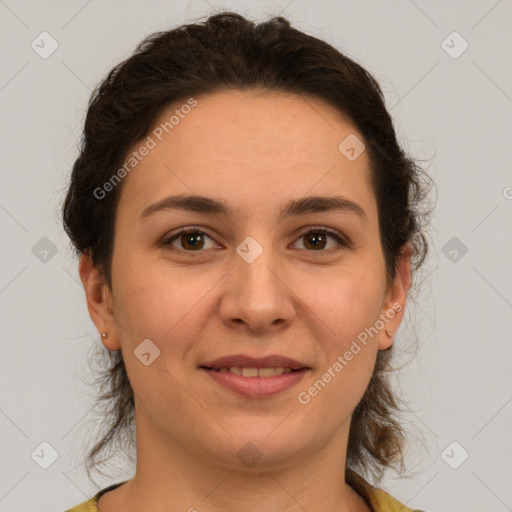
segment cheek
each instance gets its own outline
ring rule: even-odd
[[[375,324],[379,317],[382,298],[382,285],[380,276],[368,271],[352,269],[344,269],[338,273],[331,272],[329,276],[312,281],[302,288],[303,292],[304,302],[311,308],[313,313],[322,320],[330,333],[337,341],[341,349],[350,340],[355,338],[367,328]]]
[[[303,396],[298,397],[300,404],[307,404],[321,416],[321,411],[329,410],[331,415],[338,422],[344,422],[362,398],[371,378],[374,369],[377,352],[376,340],[370,333],[370,327],[374,325],[379,316],[379,301],[372,286],[361,281],[341,280],[323,289],[309,304],[315,303],[310,318],[318,317],[321,321],[319,325],[325,326],[320,336],[318,332],[313,336],[317,353],[322,355],[318,369],[308,388],[302,387]]]
[[[116,317],[121,327],[118,330],[121,341],[125,363],[136,396],[141,404],[158,416],[166,417],[167,413],[163,411],[159,412],[162,402],[171,403],[178,408],[186,406],[186,395],[177,383],[184,381],[187,371],[185,364],[188,352],[194,347],[193,341],[199,338],[205,321],[208,317],[204,310],[204,303],[200,300],[216,281],[213,275],[197,273],[193,276],[182,269],[171,269],[168,263],[164,268],[160,263],[144,264],[128,260],[119,274],[114,300]],[[136,355],[143,353],[138,348],[148,338],[157,347],[157,351],[149,343],[150,364],[146,366]],[[154,360],[152,351],[158,355]]]
[[[347,271],[338,273],[338,279],[316,280],[320,284],[314,288],[310,286],[302,288],[304,301],[310,309],[310,318],[320,320],[317,324],[322,330],[321,336],[317,331],[315,337],[318,351],[323,354],[322,367],[319,371],[322,383],[327,382],[331,391],[325,394],[325,399],[339,400],[335,396],[340,393],[354,406],[359,400],[367,386],[372,374],[377,353],[377,345],[374,327],[379,318],[382,292],[379,277],[369,272],[351,272]],[[329,398],[330,392],[335,394]]]
[[[218,279],[216,275],[196,270],[192,273],[183,268],[170,268],[170,264],[152,263],[142,264],[143,260],[140,262],[128,261],[119,277],[115,298],[115,312],[120,321],[124,323],[131,338],[153,338],[161,341],[168,335],[183,328],[187,323],[188,316],[195,315],[196,309],[205,293],[212,288]]]

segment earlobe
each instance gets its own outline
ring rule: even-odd
[[[81,254],[79,265],[79,272],[86,296],[87,305],[90,316],[98,331],[101,335],[101,340],[104,346],[109,350],[114,351],[120,349],[120,344],[116,332],[116,323],[113,315],[111,291],[103,275],[96,266],[88,251]],[[107,334],[105,337],[103,333]]]
[[[393,343],[393,335],[394,333],[389,329],[385,327],[384,327],[381,332],[378,339],[378,350],[384,351],[390,349]]]
[[[387,350],[392,347],[393,341],[393,332],[386,328],[384,328],[385,338],[384,340],[379,339],[378,345],[378,349],[381,350]]]

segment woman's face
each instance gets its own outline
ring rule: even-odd
[[[393,341],[384,330],[397,331],[409,283],[407,259],[391,288],[386,288],[384,257],[380,242],[376,200],[371,185],[368,153],[360,145],[363,138],[352,123],[328,105],[314,98],[273,93],[259,96],[246,92],[229,91],[198,98],[191,109],[175,105],[161,115],[149,137],[136,147],[138,162],[123,180],[116,220],[112,268],[112,293],[104,284],[100,295],[92,293],[95,271],[82,256],[81,274],[88,293],[89,308],[99,331],[110,333],[104,344],[112,350],[121,348],[135,396],[138,438],[144,446],[185,453],[210,464],[241,468],[250,460],[269,468],[320,455],[339,460],[345,448],[351,414],[364,393],[370,379],[378,350],[388,348]],[[260,361],[269,355],[291,358],[307,369],[272,377],[238,376],[203,368],[219,358],[242,355],[257,360],[239,366],[281,366],[280,361]],[[181,201],[181,207],[173,209],[170,197],[202,196],[204,201]],[[336,208],[311,197],[346,199],[345,208]],[[178,109],[179,113],[166,130],[161,127]],[[223,203],[225,211],[212,204]],[[193,232],[179,235],[184,228]]]

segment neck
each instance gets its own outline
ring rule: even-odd
[[[137,469],[134,478],[125,485],[101,497],[101,511],[106,512],[120,508],[126,511],[153,512],[176,510],[210,512],[253,512],[256,504],[258,509],[270,512],[301,512],[305,510],[349,512],[371,512],[363,499],[351,486],[345,484],[345,458],[348,429],[342,429],[324,446],[309,446],[298,453],[285,457],[270,451],[272,457],[262,457],[253,465],[245,466],[235,459],[222,460],[215,456],[215,446],[210,454],[201,449],[185,451],[179,441],[170,444],[168,437],[151,429],[149,424],[140,419],[137,423]]]

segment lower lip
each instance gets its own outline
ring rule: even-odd
[[[308,369],[303,369],[286,373],[271,377],[246,377],[233,374],[229,372],[220,372],[211,369],[201,368],[201,370],[208,373],[215,381],[229,389],[236,392],[241,395],[253,398],[269,397],[280,393],[296,385],[304,376]]]

